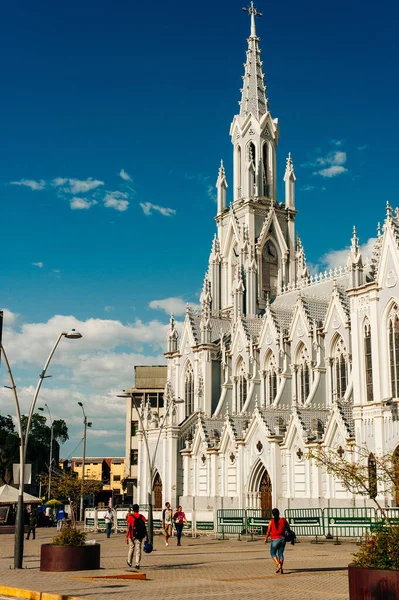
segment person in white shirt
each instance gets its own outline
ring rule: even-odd
[[[173,512],[170,503],[166,501],[165,508],[162,513],[162,527],[164,535],[165,541],[165,545],[168,546],[168,541],[172,534],[172,518]]]

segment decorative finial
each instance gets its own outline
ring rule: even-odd
[[[351,244],[352,250],[356,255],[359,251],[359,246],[358,244],[359,240],[357,236],[356,228],[354,225],[353,229],[352,236]]]
[[[392,215],[392,208],[387,200],[386,205],[386,217],[389,219],[391,219]]]
[[[381,236],[381,227],[380,222],[378,222],[377,229],[377,237],[380,238]]]
[[[254,4],[252,0],[251,0],[250,5],[249,7],[243,7],[242,11],[243,10],[249,13],[251,17],[251,37],[256,37],[255,16],[261,17],[263,13],[258,12],[254,6]]]

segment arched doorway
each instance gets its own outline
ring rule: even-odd
[[[247,500],[247,507],[249,508],[260,509],[262,517],[267,518],[271,517],[272,503],[272,484],[270,476],[262,460],[259,457],[254,464],[251,470],[248,483]],[[258,450],[261,451],[262,445],[260,441],[258,443]]]
[[[162,481],[160,476],[158,472],[157,472],[155,477],[154,480],[153,488],[154,494],[154,509],[157,510],[162,510]]]
[[[272,509],[272,486],[270,477],[266,469],[265,469],[261,480],[259,489],[260,493],[260,506],[262,514],[262,517],[269,517]]]

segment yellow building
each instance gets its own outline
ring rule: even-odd
[[[103,490],[113,491],[114,494],[123,494],[122,484],[125,474],[125,457],[86,457],[85,462],[85,479],[91,479],[103,482]],[[82,477],[82,469],[83,461],[82,457],[73,457],[71,463],[71,469],[80,477]]]

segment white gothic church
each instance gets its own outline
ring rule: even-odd
[[[352,498],[337,482],[305,458],[308,449],[320,445],[336,450],[338,456],[349,455],[351,445],[366,446],[371,453],[396,453],[399,446],[399,211],[387,205],[384,226],[378,232],[371,260],[363,259],[354,229],[346,264],[340,268],[311,276],[307,267],[304,249],[295,230],[296,215],[294,166],[290,154],[286,160],[284,202],[277,201],[276,156],[279,134],[278,120],[269,111],[255,20],[258,13],[250,2],[251,30],[248,45],[239,114],[234,117],[230,129],[234,162],[231,204],[226,205],[227,180],[222,163],[217,180],[217,232],[213,241],[202,292],[199,312],[188,307],[180,335],[171,317],[166,354],[169,369],[164,400],[172,405],[161,433],[151,480],[162,490],[162,502],[181,503],[185,510],[214,510],[218,508],[290,508],[364,505],[365,500]],[[143,440],[139,438],[138,491],[140,503],[145,504],[149,475]],[[160,418],[147,406],[143,412],[148,430],[150,451],[154,454]],[[379,498],[387,505],[397,505],[397,498]],[[184,403],[173,404],[174,399],[184,399]]]

